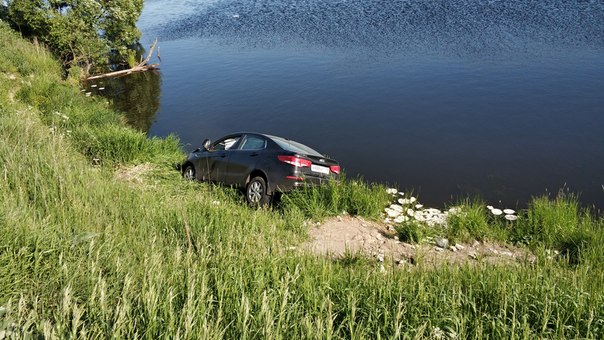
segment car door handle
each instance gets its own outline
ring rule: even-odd
[[[258,153],[254,153],[250,154],[250,157],[255,157],[259,155]]]

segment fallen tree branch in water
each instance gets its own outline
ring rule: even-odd
[[[138,64],[129,69],[116,71],[88,77],[87,80],[94,80],[103,78],[123,76],[128,75],[134,73],[142,72],[152,70],[154,70],[158,68],[160,64],[159,63],[153,64],[148,64],[149,61],[157,44],[158,41],[156,37],[145,59],[141,60]],[[158,56],[159,58],[159,51]]]

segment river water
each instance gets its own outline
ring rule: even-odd
[[[349,177],[362,175],[366,180],[394,184],[405,190],[413,189],[422,202],[439,206],[460,196],[477,195],[494,204],[522,206],[534,195],[555,194],[561,187],[580,194],[583,203],[604,209],[604,1],[376,0],[170,0],[147,0],[139,24],[146,47],[158,36],[161,55],[160,75],[138,75],[127,86],[113,84],[113,92],[122,94],[115,102],[128,112],[132,124],[154,136],[177,134],[188,149],[200,145],[203,138],[216,138],[233,131],[255,131],[284,136],[306,144],[340,161]]]

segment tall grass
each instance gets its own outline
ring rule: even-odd
[[[556,251],[561,254],[560,259],[571,264],[575,265],[581,262],[591,265],[601,266],[604,259],[604,251],[599,245],[604,244],[604,219],[595,217],[587,208],[581,208],[577,196],[561,190],[555,197],[543,196],[533,198],[527,209],[519,211],[517,220],[511,221],[504,219],[502,215],[496,216],[487,210],[486,203],[478,199],[462,199],[454,205],[461,212],[449,214],[446,226],[432,226],[412,221],[397,226],[398,235],[402,240],[412,242],[421,242],[430,237],[446,237],[454,243],[459,242],[485,241],[502,242],[520,246],[527,246],[536,252],[549,252]]]
[[[464,199],[455,206],[461,207],[461,213],[457,214],[451,214],[448,219],[448,225],[447,236],[454,240],[466,242],[475,239],[481,240],[488,239],[501,239],[501,232],[498,230],[500,225],[497,220],[489,219],[488,212],[484,203],[477,199],[474,200]]]
[[[239,195],[223,188],[183,181],[177,172],[168,170],[167,163],[181,156],[174,140],[144,140],[121,124],[119,116],[94,99],[86,98],[60,79],[60,68],[44,51],[23,41],[0,23],[0,269],[0,333],[15,337],[80,338],[379,338],[442,337],[473,338],[604,337],[604,277],[601,262],[594,261],[601,255],[602,223],[578,214],[575,231],[590,230],[594,238],[582,248],[576,267],[546,260],[512,267],[489,266],[398,269],[388,262],[385,275],[372,261],[334,261],[290,249],[304,238],[303,219],[339,214],[342,210],[376,217],[385,196],[378,187],[352,181],[292,195],[281,210],[256,210],[246,207]],[[154,168],[136,185],[115,177],[114,164],[150,161]],[[530,210],[525,220],[542,226],[552,220]],[[575,234],[570,231],[567,238],[543,237],[543,244],[560,244]],[[483,225],[476,214],[476,228],[464,231],[461,220],[457,233],[465,236]],[[102,156],[102,166],[91,166],[91,157]],[[560,233],[559,229],[546,227],[552,233]],[[57,98],[45,98],[44,91]]]
[[[335,182],[331,182],[327,185],[316,187],[307,187],[293,192],[283,197],[282,204],[285,209],[289,210],[300,211],[306,218],[321,218],[339,215],[346,213],[365,216],[371,218],[377,219],[381,217],[384,208],[389,202],[391,198],[389,194],[387,194],[384,186],[377,184],[368,184],[361,179],[349,180],[342,176],[342,180]]]

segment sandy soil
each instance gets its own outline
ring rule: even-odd
[[[153,165],[146,163],[133,166],[120,166],[116,171],[116,177],[120,180],[133,184],[139,184],[143,183],[144,176],[153,169]]]
[[[470,244],[450,244],[445,247],[440,247],[434,242],[429,242],[416,245],[398,241],[395,232],[390,230],[384,225],[357,217],[342,216],[336,218],[332,218],[317,226],[313,227],[310,231],[311,240],[303,244],[302,248],[316,254],[339,258],[343,257],[346,252],[357,253],[374,258],[381,262],[390,260],[400,265],[439,264],[461,264],[470,263],[511,264],[527,261],[533,262],[536,257],[525,249],[504,245],[475,241]]]

